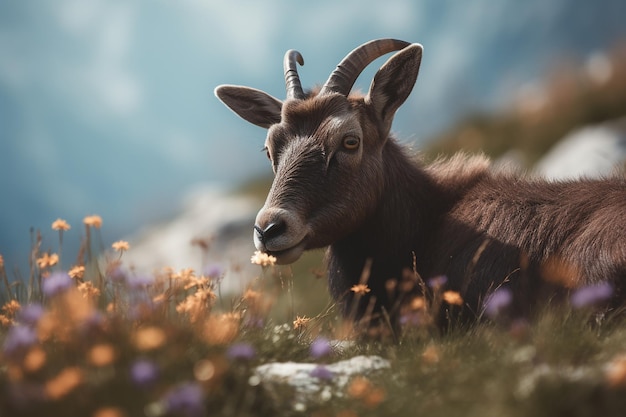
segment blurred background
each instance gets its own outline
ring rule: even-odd
[[[58,238],[49,225],[60,216],[73,226],[64,239],[64,254],[76,252],[80,244],[83,217],[95,213],[103,217],[102,242],[107,248],[113,240],[129,239],[132,247],[128,255],[137,265],[203,268],[211,263],[248,264],[252,249],[251,224],[272,173],[261,150],[266,132],[234,116],[213,95],[213,88],[223,83],[251,86],[283,99],[282,57],[287,48],[299,49],[306,62],[299,72],[305,87],[323,83],[336,65],[352,48],[374,38],[393,37],[423,44],[425,49],[419,80],[410,98],[398,113],[394,127],[397,136],[430,157],[462,149],[487,152],[490,156],[556,177],[580,174],[595,175],[623,162],[626,101],[626,2],[619,0],[558,0],[378,1],[370,0],[297,2],[271,1],[152,0],[148,1],[90,0],[24,1],[0,0],[0,248],[8,273],[18,269],[27,276],[31,229],[43,231],[42,250],[57,251]],[[375,71],[386,58],[373,64],[356,83],[365,92]],[[572,152],[562,139],[581,144],[583,159],[558,157]],[[589,159],[597,153],[601,166],[585,167]]]

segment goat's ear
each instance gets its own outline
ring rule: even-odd
[[[412,90],[417,78],[421,62],[423,47],[419,44],[412,44],[394,55],[381,67],[374,77],[368,94],[365,100],[367,105],[371,106],[381,122],[384,129],[388,132],[390,128],[395,113],[408,97]]]
[[[214,90],[215,94],[225,105],[242,118],[251,123],[264,128],[268,128],[272,125],[280,122],[282,105],[281,101],[262,91],[247,87],[227,85],[221,85]]]

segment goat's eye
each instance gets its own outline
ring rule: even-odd
[[[358,137],[350,135],[343,137],[343,145],[344,149],[352,151],[352,150],[356,150],[359,147],[360,141]]]

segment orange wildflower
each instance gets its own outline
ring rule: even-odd
[[[370,380],[362,376],[358,376],[351,381],[347,388],[347,392],[350,397],[363,401],[365,405],[371,408],[378,406],[385,398],[386,394],[384,390],[373,385]]]
[[[184,276],[181,272],[180,278],[187,281],[187,283],[184,287],[185,291],[186,290],[193,287],[201,287],[205,285],[210,281],[209,278],[202,276],[198,278],[193,275]],[[191,273],[193,274],[193,270],[191,270]]]
[[[55,377],[45,384],[44,391],[50,399],[57,399],[61,398],[69,393],[81,384],[83,380],[83,374],[79,367],[71,367],[63,370]]]
[[[144,351],[153,350],[158,348],[163,345],[166,339],[166,335],[164,331],[160,328],[155,326],[151,326],[143,328],[137,330],[133,338],[133,342],[135,346],[138,350]]]
[[[311,319],[304,316],[298,316],[297,315],[296,320],[293,321],[293,326],[294,330],[297,330],[299,328],[305,328],[308,323]]]
[[[216,297],[215,293],[210,288],[198,288],[195,294],[187,296],[185,300],[184,300],[176,306],[176,311],[181,314],[183,313],[187,313],[192,323],[197,321],[204,312],[208,312],[212,306],[212,304]]]
[[[424,297],[416,297],[411,301],[410,306],[411,310],[420,310],[424,308],[425,308],[426,304]]]
[[[358,284],[353,286],[352,285],[351,291],[355,293],[357,295],[365,295],[365,294],[370,292],[371,291],[367,285],[365,284]]]
[[[28,372],[35,372],[39,370],[46,362],[47,357],[46,353],[43,349],[39,347],[31,348],[24,358],[23,363],[23,369]]]
[[[371,408],[377,407],[380,403],[384,401],[386,397],[386,391],[381,388],[376,387],[376,388],[371,389],[367,396],[363,399],[365,404],[366,405]]]
[[[57,264],[59,260],[59,256],[56,254],[52,254],[44,253],[41,257],[36,260],[37,264],[38,265],[40,269],[42,269],[53,266]]]
[[[198,298],[204,302],[211,302],[217,298],[216,294],[209,288],[198,288],[194,296]]]
[[[112,245],[112,247],[115,251],[120,252],[128,251],[130,248],[130,246],[128,242],[123,240],[121,240],[114,242]]]
[[[68,272],[68,274],[71,278],[76,279],[82,279],[85,271],[85,267],[83,266],[78,265],[71,268]]]
[[[251,258],[251,263],[256,264],[262,266],[274,266],[277,260],[276,257],[260,251],[255,251],[254,255]]]
[[[92,216],[87,216],[83,219],[83,223],[87,226],[89,227],[93,227],[98,229],[101,228],[102,224],[102,218],[98,215],[90,215]]]
[[[448,304],[457,305],[463,305],[463,300],[461,296],[458,292],[454,291],[445,291],[443,294],[443,298]]]
[[[243,300],[247,301],[248,302],[255,302],[261,298],[261,292],[250,289],[247,289],[243,296],[242,295]]]
[[[0,309],[5,314],[0,314],[0,326],[7,327],[14,323],[14,317],[21,307],[17,300],[12,300],[7,303]]]
[[[96,410],[92,416],[93,417],[126,417],[127,415],[122,409],[115,407],[104,407],[97,410]]]
[[[239,315],[235,313],[227,313],[219,315],[210,315],[204,324],[203,335],[205,340],[210,344],[226,344],[231,342],[235,339],[239,332],[239,327],[241,319]]]
[[[100,296],[100,290],[94,286],[92,282],[83,282],[78,285],[77,289],[85,299],[94,299]]]
[[[51,226],[53,230],[64,231],[71,230],[71,226],[64,220],[59,218],[53,222]]]
[[[4,327],[8,327],[12,325],[14,323],[13,319],[6,316],[0,314],[0,326]]]
[[[216,368],[212,361],[205,359],[196,362],[193,368],[194,377],[199,381],[207,381],[211,379],[215,374]]]
[[[622,387],[626,386],[626,355],[619,355],[606,365],[605,370],[605,377],[608,384],[612,387]]]
[[[248,288],[243,295],[242,299],[250,309],[253,314],[260,314],[265,311],[269,309],[272,303],[271,297],[263,297],[263,293],[259,291]]]
[[[190,280],[194,278],[195,278],[195,271],[191,268],[185,268],[181,270],[179,274],[181,279],[186,280]]]
[[[16,315],[14,314],[18,312],[21,307],[18,301],[16,300],[11,300],[2,307],[2,311],[9,315]]]
[[[357,376],[352,380],[347,388],[347,392],[350,397],[355,398],[363,398],[371,390],[372,386],[371,382],[366,378],[361,376]]]
[[[89,362],[98,367],[105,366],[111,364],[115,360],[116,354],[115,350],[113,346],[109,344],[102,343],[94,346],[89,350],[88,354],[88,358]]]
[[[167,292],[156,295],[152,299],[153,303],[157,304],[166,301],[168,298],[168,292]]]
[[[431,344],[426,348],[422,354],[422,358],[425,363],[431,364],[438,363],[440,359],[440,354],[439,349],[435,346]]]

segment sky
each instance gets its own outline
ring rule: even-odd
[[[104,240],[117,240],[154,221],[174,215],[188,191],[206,182],[230,186],[272,173],[260,151],[266,132],[237,118],[212,95],[218,84],[239,84],[258,88],[283,99],[282,57],[286,49],[299,49],[306,63],[299,71],[305,88],[324,82],[337,63],[355,46],[375,38],[392,37],[424,44],[422,67],[414,92],[397,114],[394,132],[416,147],[469,112],[493,110],[508,105],[523,88],[564,58],[578,62],[626,37],[626,4],[618,0],[587,1],[577,0],[482,0],[454,1],[364,0],[299,2],[275,0],[264,1],[160,0],[0,0],[0,251],[10,268],[28,257],[29,229],[41,229],[45,237],[43,248],[54,249],[56,240],[49,227],[58,216],[71,222],[75,232],[68,245],[78,245],[82,217],[96,213],[104,218]],[[365,92],[375,71],[387,57],[373,63],[357,82],[357,88]]]

